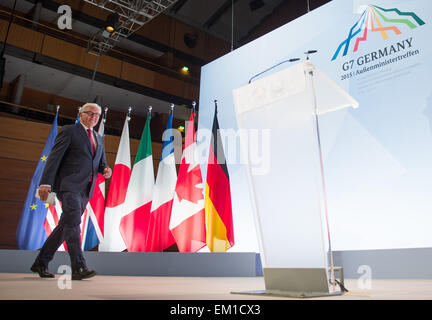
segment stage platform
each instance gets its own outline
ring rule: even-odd
[[[272,296],[260,296],[237,294],[232,294],[233,291],[241,291],[264,290],[264,277],[167,277],[107,276],[99,275],[93,278],[81,281],[71,281],[69,290],[65,288],[65,281],[59,274],[53,279],[41,279],[37,274],[19,273],[0,273],[0,300],[127,300],[216,300],[220,303],[225,300],[331,300],[335,301],[342,300],[420,300],[432,300],[432,280],[408,279],[377,279],[372,281],[369,288],[360,288],[357,279],[346,279],[345,283],[349,291],[342,296],[320,297],[303,299]],[[173,302],[173,306],[178,304]]]
[[[81,281],[69,281],[71,289],[63,288],[67,282],[67,277],[61,269],[70,264],[67,252],[57,252],[49,267],[51,272],[56,274],[55,279],[43,279],[29,270],[38,251],[16,250],[0,250],[0,300],[62,299],[67,300],[107,299],[176,300],[296,300],[292,298],[272,296],[233,294],[233,292],[265,290],[259,254],[253,253],[153,253],[103,252],[89,251],[84,254],[90,268],[94,269],[99,273],[96,277]],[[341,296],[313,298],[320,300],[432,299],[432,248],[416,249],[349,251],[335,252],[335,262],[344,268],[345,278],[345,287],[350,291]],[[358,269],[362,266],[369,267],[370,274],[366,274],[364,269]]]
[[[89,267],[96,270],[101,275],[130,276],[159,276],[182,277],[253,277],[262,275],[262,269],[259,254],[253,253],[188,253],[168,252],[164,253],[142,252],[107,252],[85,251],[84,256]],[[39,251],[25,250],[0,250],[0,272],[5,273],[31,273],[30,268]],[[70,260],[67,252],[57,252],[49,266],[49,268],[53,273],[57,272],[58,268],[63,265],[70,265]]]
[[[156,253],[101,252],[93,251],[85,251],[84,255],[90,268],[97,270],[100,275],[127,276],[160,276],[183,277],[249,277],[262,276],[262,267],[259,253],[249,252],[205,253],[180,253],[176,252]],[[338,251],[334,252],[335,266],[342,266],[345,278],[358,278],[364,275],[365,270],[369,270],[371,278],[378,279],[432,279],[432,248],[413,248],[405,249]],[[37,254],[37,251],[21,250],[0,250],[0,273],[30,273],[29,269]],[[49,267],[51,271],[56,272],[61,265],[71,265],[67,252],[57,252]]]

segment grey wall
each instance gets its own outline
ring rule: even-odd
[[[198,253],[200,254],[168,252],[166,253],[104,252],[86,251],[84,254],[88,267],[94,269],[101,275],[157,276],[182,276],[186,277],[191,276],[204,277],[208,276],[215,277],[252,277],[257,275],[257,257],[256,253]],[[24,273],[31,272],[30,268],[37,255],[38,251],[22,250],[0,250],[0,272]],[[57,252],[53,260],[49,266],[50,271],[55,273],[60,265],[70,265],[70,261],[67,252]]]
[[[396,249],[374,250],[346,251],[338,251],[334,252],[335,266],[342,266],[344,270],[344,274],[346,278],[358,278],[369,268],[372,278],[381,279],[396,279],[400,278],[415,279],[432,279],[432,248],[415,248],[413,249]],[[362,266],[366,266],[359,269]]]

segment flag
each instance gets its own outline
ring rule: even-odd
[[[174,238],[169,228],[170,219],[173,200],[177,177],[174,154],[172,126],[173,113],[171,112],[168,119],[167,127],[162,137],[163,143],[162,149],[152,201],[148,232],[146,240],[146,251],[157,252],[163,251],[175,243]]]
[[[105,179],[102,174],[98,174],[97,177],[95,189],[92,197],[87,204],[86,209],[83,215],[81,230],[81,242],[83,250],[89,250],[93,248],[103,240],[104,226],[105,197]],[[98,129],[98,134],[102,137],[102,141],[104,141],[104,123],[105,119],[102,119]]]
[[[231,197],[229,176],[226,164],[223,148],[219,131],[219,126],[217,118],[217,106],[216,104],[214,119],[212,129],[212,136],[209,151],[205,195],[205,209],[206,231],[206,242],[208,247],[211,252],[225,252],[234,245],[234,237],[232,215]]]
[[[54,143],[57,133],[57,126],[58,114],[56,114],[48,137],[43,150],[41,157],[40,157],[31,181],[20,220],[16,232],[16,240],[19,249],[34,250],[41,248],[47,237],[44,226],[49,205],[40,200],[35,198],[36,190],[39,186],[39,184],[45,165]]]
[[[196,252],[206,245],[205,217],[203,187],[202,177],[196,149],[196,142],[194,126],[194,121],[195,113],[192,113],[189,120],[185,139],[185,143],[177,180],[173,201],[170,224],[169,228],[174,236],[179,252]]]
[[[120,230],[127,247],[128,252],[145,251],[145,245],[151,206],[154,183],[154,174],[152,153],[150,127],[151,114],[148,114],[136,156],[126,197],[126,209],[127,215],[122,218],[120,225]]]
[[[80,123],[80,116],[81,108],[83,107],[79,107],[78,110],[78,112],[75,120],[75,124]]]
[[[59,221],[62,214],[62,209],[61,204],[56,195],[55,202],[55,206],[49,205],[45,220],[44,226],[47,236],[51,236],[50,235],[54,229],[58,224]],[[67,247],[65,242],[63,242],[58,249],[58,251],[66,251]],[[75,121],[75,125],[76,124],[80,122],[79,113],[78,111],[78,113]]]
[[[96,186],[94,190],[93,197],[89,201],[87,205],[86,209],[83,215],[84,218],[82,228],[82,250],[89,250],[93,248],[98,244],[103,241],[104,235],[104,222],[105,200],[105,178],[100,174],[98,174],[96,182]]]
[[[49,205],[44,224],[44,228],[47,235],[48,236],[50,235],[56,226],[57,226],[62,213],[62,209],[60,201],[59,201],[56,196],[56,201],[55,206]],[[58,249],[58,251],[66,251],[66,244],[67,243],[63,242]]]
[[[129,116],[127,116],[124,124],[116,158],[105,208],[104,235],[103,241],[99,244],[99,251],[123,251],[126,247],[125,243],[120,233],[120,229],[119,229],[121,218],[125,215],[124,206],[127,190],[131,174],[130,148],[129,139],[129,131],[128,124]]]

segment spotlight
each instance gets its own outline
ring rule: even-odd
[[[183,66],[181,70],[184,72],[188,72],[189,71],[189,67],[185,66]]]
[[[112,33],[117,29],[118,25],[119,15],[116,13],[111,13],[107,18],[104,27],[107,32]]]
[[[249,5],[251,11],[255,11],[255,10],[259,9],[264,6],[265,3],[261,0],[254,0],[250,2]]]
[[[187,47],[191,48],[195,48],[197,44],[198,35],[197,34],[193,34],[187,33],[184,36],[184,43],[185,43]]]

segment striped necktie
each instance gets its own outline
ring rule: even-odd
[[[90,142],[92,149],[92,154],[94,157],[95,151],[95,146],[92,135],[92,131],[91,129],[87,129],[88,134],[90,141]]]

